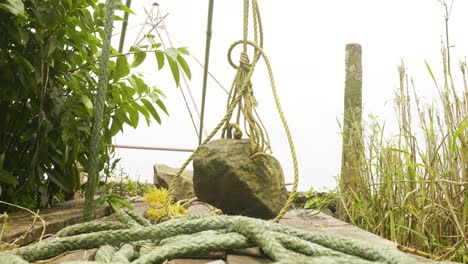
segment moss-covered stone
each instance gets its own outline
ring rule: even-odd
[[[189,170],[185,170],[179,178],[176,183],[175,187],[173,191],[173,195],[176,201],[195,197],[193,189],[193,184],[192,180],[193,176],[193,172]],[[173,168],[163,164],[155,164],[153,167],[154,172],[153,181],[156,187],[168,189],[170,184],[172,180],[175,176],[178,170],[177,168]]]
[[[250,151],[250,140],[220,139],[200,146],[197,150],[193,159],[194,175],[193,179],[195,195],[201,200],[221,209],[225,214],[241,215],[266,219],[274,218],[283,206],[287,198],[287,193],[284,183],[284,176],[279,162],[270,155],[259,155],[252,157]]]

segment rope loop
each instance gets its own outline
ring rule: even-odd
[[[286,133],[292,158],[294,170],[294,182],[289,196],[284,207],[273,221],[275,222],[279,221],[293,204],[296,194],[298,183],[298,168],[295,150],[291,134],[282,110],[276,90],[271,66],[267,57],[263,50],[263,31],[257,0],[244,0],[244,32],[243,39],[235,42],[229,47],[227,56],[229,64],[238,71],[237,72],[228,95],[227,111],[224,117],[202,143],[202,145],[208,143],[218,132],[222,127],[221,138],[225,138],[226,134],[232,138],[232,128],[235,127],[234,138],[242,139],[242,133],[240,130],[241,116],[243,116],[244,130],[247,135],[251,140],[251,156],[258,154],[274,157],[269,154],[271,150],[268,133],[259,116],[256,109],[257,102],[254,96],[251,80],[257,62],[262,58],[266,64],[270,81],[271,88],[276,105],[277,110]],[[176,183],[182,173],[195,156],[195,151],[185,162],[177,172],[170,184],[168,190],[168,197],[165,203],[166,211],[170,218],[169,206],[173,200],[173,194]],[[254,26],[254,42],[248,40],[248,31],[249,1],[252,1],[252,5]],[[242,43],[243,49],[240,55],[240,61],[238,66],[232,61],[232,53],[234,48]],[[252,61],[250,61],[247,51],[247,46],[251,46],[254,50]],[[237,111],[235,118],[235,122],[231,122],[234,111]]]
[[[234,139],[241,139],[243,135],[243,133],[240,127],[237,123],[229,123],[228,127],[226,131],[226,138],[232,139],[234,136]],[[234,128],[234,133],[233,135],[232,130]]]

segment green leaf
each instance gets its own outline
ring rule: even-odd
[[[153,90],[157,90],[157,91],[155,91],[151,92],[148,94],[152,101],[155,103],[159,100],[160,100],[160,96],[161,97],[159,93],[158,92],[156,92],[160,90],[155,89]],[[163,97],[165,96],[164,94]]]
[[[178,50],[175,48],[172,47],[167,49],[164,52],[166,55],[174,61],[176,61],[179,54],[178,55]]]
[[[122,98],[127,99],[123,101],[125,101],[132,100],[133,96],[138,88],[138,86],[135,78],[137,77],[134,75],[132,75],[127,78],[127,81],[130,83],[131,87],[130,87],[126,85],[121,85],[121,89],[125,92],[123,93],[122,94]]]
[[[156,49],[162,46],[162,44],[160,43],[155,43],[151,45],[152,49]]]
[[[311,198],[309,199],[308,199],[304,205],[304,209],[315,209],[316,205],[316,198]]]
[[[116,64],[115,72],[113,81],[116,82],[123,77],[129,74],[130,73],[130,69],[126,56],[118,56]]]
[[[454,151],[456,150],[457,146],[456,141],[457,143],[457,138],[463,133],[465,129],[468,129],[468,118],[466,118],[466,122],[459,127],[455,132],[453,135],[451,147],[451,150]]]
[[[127,123],[134,128],[137,128],[139,121],[139,114],[137,110],[131,106],[126,104],[125,109],[127,112],[129,117],[129,121],[131,122]]]
[[[95,204],[99,206],[103,205],[106,200],[104,195],[100,195],[99,198],[94,201]]]
[[[116,194],[109,194],[106,198],[107,201],[113,210],[116,210],[123,207],[126,207],[130,209],[133,209],[133,206],[127,202],[124,198]]]
[[[49,179],[58,186],[64,190],[68,192],[72,191],[72,181],[71,177],[66,177],[66,175],[60,175],[60,174],[53,170],[51,171],[46,171],[46,173]]]
[[[436,87],[437,89],[438,87],[438,85],[435,77],[431,68],[426,60],[425,61],[425,65],[434,83]]]
[[[179,87],[180,83],[180,74],[178,64],[168,56],[168,62],[172,72],[173,77],[177,87]]]
[[[131,14],[136,15],[130,8],[125,5],[126,4],[121,3],[120,5],[120,9],[125,12]]]
[[[57,48],[58,46],[58,42],[57,38],[51,37],[47,43],[46,48],[48,57],[52,57],[51,56]]]
[[[17,177],[12,174],[9,172],[3,169],[0,169],[0,182],[6,183],[9,184],[17,184],[19,183]]]
[[[161,124],[161,119],[159,115],[151,102],[144,98],[140,100],[146,108],[151,114],[158,123]]]
[[[136,83],[137,82],[133,81],[135,85],[134,87],[132,83],[132,87],[125,85],[121,86],[123,92],[122,95],[123,101],[126,101],[133,100],[133,96],[135,95],[136,91]]]
[[[187,47],[181,47],[177,48],[178,53],[183,54],[189,56],[190,54],[190,53]]]
[[[86,110],[91,117],[93,113],[93,104],[89,97],[86,95],[82,95],[82,101],[84,105]]]
[[[125,123],[130,124],[131,122],[127,115],[127,113],[123,106],[115,111],[115,117],[121,120],[123,125],[124,121]]]
[[[99,186],[97,190],[97,193],[102,193],[106,194],[115,186],[116,182],[110,182],[106,184],[105,184],[101,181],[99,184]]]
[[[187,63],[183,57],[179,55],[177,58],[177,60],[182,69],[188,78],[191,79],[191,72],[189,67]]]
[[[149,88],[145,82],[140,78],[136,76],[133,76],[133,78],[135,81],[136,87],[134,87],[140,95],[149,91]]]
[[[0,154],[0,169],[3,169],[4,160],[5,156],[5,152],[4,152]]]
[[[385,150],[395,152],[406,154],[409,154],[409,152],[405,150],[394,148],[390,147],[386,147],[388,148],[385,148]]]
[[[109,128],[111,136],[114,137],[118,132],[122,130],[122,127],[123,123],[121,119],[120,119],[115,115],[111,117],[112,121],[110,129]]]
[[[161,70],[163,68],[165,61],[165,59],[164,52],[160,51],[161,50],[156,50],[155,53],[156,58],[158,65],[158,70]]]
[[[7,3],[0,3],[0,9],[3,9],[7,11],[16,16],[18,16],[25,17],[25,13],[23,1],[21,0],[7,0]]]
[[[142,51],[140,51],[133,54],[133,59],[134,59],[131,65],[132,68],[139,66],[145,59],[146,57],[146,52]]]
[[[151,116],[148,109],[143,105],[138,104],[136,101],[132,101],[134,102],[131,102],[132,106],[140,112],[145,118],[146,122],[148,126],[150,125],[151,117]]]
[[[169,114],[165,106],[161,100],[157,100],[156,103],[168,116]]]
[[[35,70],[34,66],[25,58],[16,50],[13,50],[10,55],[18,64],[22,64],[26,66],[29,70],[29,71],[34,72]]]

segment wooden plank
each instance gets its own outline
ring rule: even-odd
[[[254,257],[263,257],[263,255],[260,250],[259,247],[252,247],[250,248],[242,249],[229,251],[228,254],[237,255],[249,256]]]
[[[81,250],[71,251],[48,260],[45,260],[46,263],[51,264],[57,264],[69,261],[90,261],[94,260],[95,254],[97,250],[98,249],[90,249],[86,250]]]
[[[311,210],[290,210],[280,222],[281,224],[305,230],[330,234],[347,237],[395,249],[397,244],[371,233],[322,213],[318,213]],[[60,206],[49,209],[42,210],[40,214],[47,223],[46,233],[54,233],[64,227],[73,224],[81,222],[81,218],[83,205],[83,200],[76,200],[66,204],[61,204]],[[241,263],[270,263],[270,260],[261,257],[261,253],[258,248],[251,248],[247,249],[234,251],[222,256],[218,254],[212,258],[207,257],[190,259],[181,259],[173,260],[168,263],[179,264],[191,263],[198,264],[206,263],[215,264],[224,263],[223,258],[226,257],[226,263],[232,264]],[[3,237],[10,241],[24,233],[29,227],[34,217],[24,212],[19,212],[10,214],[10,223],[8,233]],[[64,255],[54,259],[56,261],[50,263],[58,263],[68,260],[75,260],[90,259],[93,254],[93,250],[79,250]],[[115,220],[115,216],[107,216],[110,212],[108,205],[97,208],[96,214],[100,221],[110,221]],[[42,230],[42,225],[38,221],[25,241],[23,241],[23,245],[35,240],[39,237]],[[135,211],[139,214],[143,214],[148,207],[146,203],[142,202],[137,202],[132,204]],[[200,211],[207,212],[210,208],[205,208],[199,204],[195,211],[200,214]],[[421,257],[415,256],[415,262],[430,262],[430,260]]]
[[[259,264],[272,263],[272,261],[266,258],[262,258],[249,256],[239,255],[228,255],[226,260],[226,264]]]
[[[221,264],[226,263],[222,260],[218,259],[219,260],[207,259],[173,259],[168,262],[168,264]]]
[[[393,242],[361,229],[357,227],[328,215],[311,210],[291,210],[281,219],[279,223],[289,226],[305,230],[318,232],[357,239],[360,240],[379,245],[396,249],[397,244]]]
[[[45,234],[54,234],[64,227],[82,222],[82,212],[84,203],[84,199],[80,199],[67,202],[65,202],[55,207],[40,210],[39,214],[46,223],[46,227]],[[43,229],[42,222],[37,218],[35,225],[29,230],[29,229],[33,222],[34,216],[27,212],[23,211],[16,212],[10,213],[8,219],[9,224],[7,232],[3,237],[3,241],[12,242],[17,238],[22,236],[25,232],[29,231],[28,235],[22,240],[18,242],[20,246],[26,245],[39,239]],[[102,217],[110,214],[110,207],[106,204],[96,208],[95,211],[96,218],[102,218]],[[4,223],[0,220],[0,224]]]
[[[396,250],[397,250],[397,243],[388,240],[369,232],[325,214],[312,210],[292,210],[287,212],[285,216],[278,222],[281,224],[305,230],[319,232],[339,236],[346,237],[367,242]],[[415,262],[433,262],[430,260],[416,255],[410,254],[415,260]]]

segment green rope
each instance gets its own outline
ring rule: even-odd
[[[91,221],[94,217],[94,210],[95,206],[94,197],[95,191],[99,178],[99,151],[101,146],[102,122],[104,109],[106,90],[108,83],[108,70],[110,50],[111,45],[112,29],[114,14],[114,0],[106,0],[105,5],[105,10],[104,33],[102,53],[99,68],[99,77],[94,105],[93,118],[93,123],[90,142],[89,166],[88,177],[85,195],[85,201],[83,213],[83,217],[85,221]]]
[[[113,246],[107,245],[102,245],[96,252],[95,256],[95,260],[96,262],[100,262],[109,263],[110,262],[117,251]]]
[[[254,24],[254,42],[248,40],[249,4],[249,0],[244,0],[243,39],[235,42],[231,45],[228,51],[228,60],[232,67],[238,70],[228,95],[226,115],[223,118],[201,144],[207,144],[222,127],[222,138],[233,136],[232,129],[235,128],[234,138],[242,138],[242,132],[239,127],[241,112],[244,117],[244,128],[248,136],[251,140],[251,152],[252,158],[259,156],[264,156],[268,158],[275,159],[271,154],[271,150],[268,133],[255,108],[257,104],[252,87],[251,78],[254,72],[255,66],[262,57],[267,67],[272,91],[278,112],[287,136],[294,167],[294,182],[289,196],[284,206],[278,215],[273,221],[276,222],[280,220],[293,204],[297,190],[299,176],[297,160],[293,140],[285,117],[280,104],[276,89],[272,68],[268,59],[262,48],[263,46],[263,29],[258,4],[256,0],[251,0],[252,12]],[[182,173],[188,165],[193,159],[195,154],[193,152],[177,172],[170,184],[168,190],[168,198],[165,204],[166,212],[170,216],[169,206],[173,201],[173,194],[175,186]],[[243,51],[241,52],[239,66],[232,61],[232,51],[239,44],[243,44]],[[249,46],[254,47],[254,54],[252,62],[250,62],[247,52]],[[277,168],[279,177],[278,182],[284,183],[284,178],[281,173],[281,168]],[[232,115],[237,108],[237,115],[235,123],[231,123]]]
[[[80,225],[75,225],[69,226],[57,232],[56,236],[59,237],[63,237],[72,236],[80,234],[99,231],[106,230],[112,230],[125,229],[129,227],[128,225],[120,222],[108,222],[99,221],[95,222],[89,222],[83,223]]]
[[[168,259],[187,257],[217,251],[240,249],[255,246],[259,246],[266,256],[276,263],[396,263],[415,263],[414,259],[408,255],[395,250],[353,239],[315,232],[310,232],[290,227],[284,226],[268,221],[239,216],[212,215],[192,216],[170,220],[157,225],[117,230],[93,231],[83,234],[44,241],[8,252],[0,255],[0,263],[19,263],[23,264],[53,257],[68,251],[81,249],[98,248],[95,261],[117,263],[162,263]],[[153,249],[140,255],[137,247],[131,246],[143,241],[147,244],[150,238],[153,242]],[[87,225],[78,223],[74,229]]]
[[[120,221],[127,224],[129,228],[136,227],[141,227],[142,225],[141,223],[134,219],[134,217],[128,212],[132,212],[130,210],[126,209],[122,210],[117,210],[115,213],[116,218]],[[148,224],[148,222],[144,224],[147,226]]]
[[[112,257],[110,262],[114,262],[129,263],[139,255],[135,252],[135,251],[133,246],[129,244],[125,244],[120,247],[120,248]]]

